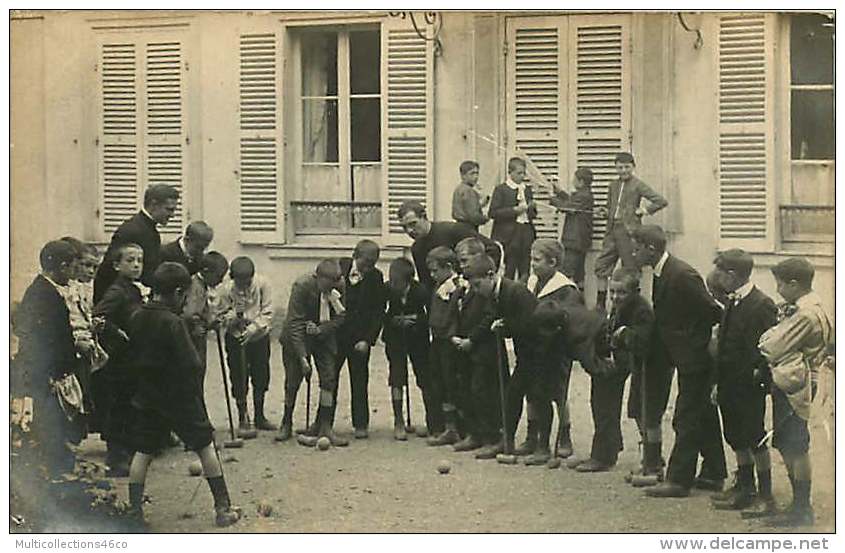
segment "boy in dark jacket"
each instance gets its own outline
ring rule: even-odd
[[[549,441],[553,416],[552,401],[557,401],[562,421],[561,434],[562,446],[571,448],[571,443],[568,413],[568,391],[572,360],[562,329],[556,325],[546,324],[533,317],[533,324],[536,331],[535,372],[528,393],[527,433],[525,442],[514,450],[515,455],[526,455],[525,465],[544,465],[550,457]],[[536,315],[561,309],[565,306],[576,305],[583,306],[583,298],[572,279],[557,270],[564,255],[560,243],[552,239],[538,239],[532,247],[531,256],[533,273],[528,279],[527,288],[537,299]]]
[[[284,414],[276,441],[285,441],[291,438],[293,414],[297,394],[303,379],[310,381],[312,371],[310,361],[313,357],[319,378],[319,408],[313,428],[306,429],[306,434],[325,436],[336,446],[348,446],[348,441],[333,433],[332,426],[337,383],[337,332],[346,315],[340,293],[336,288],[340,283],[340,269],[335,259],[324,259],[318,264],[314,273],[299,277],[294,283],[291,290],[286,318],[280,338],[285,376],[285,397]]]
[[[531,320],[538,301],[524,285],[498,275],[495,270],[495,265],[489,257],[483,257],[470,263],[464,272],[464,276],[469,282],[473,292],[492,299],[495,310],[495,319],[491,326],[492,331],[513,339],[516,361],[514,370],[507,384],[505,405],[506,413],[503,439],[479,453],[478,458],[493,458],[506,450],[512,451],[513,440],[522,412],[523,402],[536,378],[536,341]]]
[[[734,452],[738,464],[735,485],[714,497],[714,505],[717,509],[738,510],[750,507],[758,497],[761,502],[773,502],[771,482],[771,460],[766,442],[765,417],[766,388],[763,381],[768,369],[768,363],[757,347],[761,335],[777,323],[777,308],[773,300],[757,288],[749,279],[754,265],[752,256],[742,250],[733,249],[718,253],[714,261],[714,277],[719,286],[727,295],[724,299],[724,312],[718,332],[718,346],[716,360],[716,379],[713,395],[717,401],[721,412],[725,439]],[[755,464],[759,489],[758,493],[754,475]]]
[[[427,421],[431,402],[429,364],[428,358],[430,345],[428,321],[428,306],[430,298],[420,283],[414,279],[415,269],[412,263],[404,258],[398,258],[391,262],[389,269],[388,302],[382,333],[388,364],[389,373],[388,378],[394,415],[394,439],[403,441],[407,439],[405,424],[403,420],[403,388],[408,386],[408,361],[413,367],[417,384],[421,391],[425,405]]]
[[[130,402],[135,390],[136,377],[126,363],[130,358],[127,330],[130,318],[141,305],[150,290],[139,282],[143,266],[143,251],[140,246],[130,243],[120,246],[116,251],[114,265],[117,276],[94,307],[93,314],[96,319],[104,320],[102,344],[109,356],[109,360],[104,369],[95,374],[93,385],[97,391],[95,401],[101,428],[101,437],[106,441],[107,451],[106,463],[109,468],[109,476],[128,476],[130,453],[127,443],[133,410]]]
[[[74,468],[75,456],[67,442],[78,442],[81,437],[67,419],[50,384],[73,373],[76,362],[76,353],[67,305],[64,296],[76,254],[72,245],[60,240],[48,242],[40,252],[41,274],[37,275],[26,291],[14,317],[14,331],[20,340],[10,381],[12,395],[16,397],[31,397],[33,402],[32,430],[34,438],[39,445],[39,457],[50,478],[55,478]]]
[[[139,376],[133,403],[139,411],[133,425],[132,442],[136,450],[129,470],[129,496],[131,512],[139,521],[143,521],[144,487],[148,469],[154,455],[168,445],[170,432],[174,431],[187,448],[198,454],[214,500],[216,526],[228,526],[240,520],[240,509],[232,507],[220,462],[213,441],[213,429],[209,421],[202,395],[202,370],[201,363],[184,321],[179,315],[191,278],[186,268],[178,263],[165,262],[158,267],[153,276],[154,294],[151,302],[141,307],[129,322],[128,331],[131,343],[131,365]]]
[[[641,383],[643,362],[646,356],[654,319],[651,309],[647,302],[639,293],[639,275],[624,269],[617,269],[610,282],[611,308],[602,339],[597,346],[599,355],[606,360],[591,375],[591,408],[594,425],[594,433],[590,458],[574,467],[580,472],[603,472],[614,466],[623,447],[621,428],[621,409],[625,383],[629,374],[634,372],[636,380],[629,395],[628,414],[637,421],[643,441],[647,441],[647,425],[643,424],[641,405],[637,400],[642,401],[641,390],[637,385]],[[654,470],[659,459],[653,459],[653,447],[646,446],[646,457],[643,464],[645,473]]]
[[[434,383],[434,395],[442,410],[434,413],[429,431],[432,435],[427,444],[435,446],[456,444],[460,439],[458,431],[457,398],[458,388],[454,352],[451,342],[457,320],[457,305],[454,299],[459,289],[458,262],[454,251],[440,245],[428,253],[426,265],[435,285],[429,309],[429,323],[432,339],[429,359]]]
[[[371,348],[376,342],[380,333],[385,306],[384,279],[382,272],[375,266],[380,256],[380,248],[374,241],[366,239],[359,241],[354,250],[352,258],[341,258],[339,262],[344,286],[344,304],[346,308],[346,317],[338,330],[338,385],[340,372],[344,363],[348,363],[351,401],[351,414],[355,438],[365,440],[368,436],[369,414],[368,385],[369,381],[369,363]],[[334,409],[336,409],[336,387]]]
[[[564,247],[564,256],[562,266],[562,273],[575,281],[579,289],[583,291],[585,274],[585,259],[592,243],[594,202],[591,187],[593,179],[593,172],[588,168],[578,168],[575,173],[573,183],[575,190],[570,194],[554,185],[554,194],[550,200],[550,204],[556,207],[565,214],[564,223],[560,240]]]
[[[531,185],[525,182],[526,172],[526,163],[522,158],[514,157],[508,161],[508,179],[494,189],[490,202],[489,215],[493,222],[491,238],[504,246],[505,277],[509,279],[517,278],[524,281],[528,276],[530,265],[530,249],[536,235],[533,221],[537,216],[537,209]]]

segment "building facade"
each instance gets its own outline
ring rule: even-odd
[[[348,255],[357,240],[369,236],[384,246],[384,259],[399,255],[409,243],[398,225],[395,208],[407,198],[425,202],[433,219],[448,220],[460,162],[471,158],[481,162],[480,186],[488,192],[505,178],[507,158],[516,154],[528,157],[539,173],[534,180],[540,208],[539,234],[557,237],[561,220],[548,203],[548,179],[568,180],[579,165],[593,168],[597,203],[604,203],[616,151],[631,150],[637,161],[636,174],[669,199],[669,207],[650,219],[670,231],[670,250],[706,273],[717,249],[740,246],[756,255],[755,279],[770,295],[775,293],[769,266],[790,255],[806,255],[817,268],[816,287],[834,312],[834,159],[833,20],[822,14],[738,13],[587,13],[448,12],[442,13],[330,12],[13,12],[11,24],[11,116],[12,298],[18,299],[37,268],[37,249],[45,240],[68,234],[104,244],[120,222],[136,210],[148,183],[170,183],[183,191],[179,214],[164,230],[164,240],[177,236],[188,220],[203,219],[215,228],[214,248],[230,256],[249,254],[274,285],[279,304],[284,306],[291,281],[325,256]],[[596,224],[596,248],[604,227]]]

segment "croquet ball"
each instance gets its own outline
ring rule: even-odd
[[[257,506],[257,511],[259,515],[263,517],[267,517],[271,516],[273,511],[273,507],[268,500],[261,500]]]
[[[202,474],[203,470],[201,462],[198,460],[191,463],[188,468],[190,476],[199,476]]]
[[[447,460],[441,460],[438,464],[437,469],[440,474],[447,474],[449,473],[451,469],[451,465],[449,461]]]
[[[331,444],[331,443],[328,437],[324,436],[320,438],[319,438],[317,442],[317,446],[320,450],[324,451],[329,449]]]
[[[561,465],[561,459],[559,458],[551,458],[547,463],[547,467],[550,469],[556,469],[560,467]]]

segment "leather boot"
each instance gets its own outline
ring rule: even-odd
[[[477,449],[483,446],[483,442],[475,436],[473,434],[469,434],[466,438],[455,444],[453,448],[455,452],[461,452],[472,451]]]
[[[257,430],[273,431],[277,430],[277,427],[267,420],[264,413],[264,402],[265,396],[264,392],[259,393],[255,391],[253,395],[254,409],[254,416],[255,426]]]
[[[238,507],[233,507],[231,504],[227,487],[223,475],[207,479],[208,484],[214,498],[215,514],[215,522],[216,526],[221,527],[229,526],[237,522],[241,517],[241,509]]]
[[[398,389],[400,394],[399,399],[396,399],[396,393],[392,394],[393,398],[392,403],[394,418],[394,439],[400,441],[407,441],[407,433],[405,428],[405,424],[403,420],[403,402],[401,398],[401,389]],[[396,388],[391,391],[395,392]]]
[[[328,437],[333,447],[345,447],[349,445],[349,441],[335,434],[332,427],[331,416],[331,407],[325,406],[321,406],[318,410],[319,431],[318,432],[319,437]]]
[[[573,455],[574,451],[571,439],[571,425],[566,425],[562,427],[560,440],[558,446],[557,456],[560,458],[565,459]]]
[[[246,403],[245,399],[244,401],[237,401],[238,421],[239,429],[244,430],[250,429],[250,425]]]
[[[275,438],[275,441],[288,441],[292,436],[292,423],[293,407],[291,406],[285,405],[285,411],[280,426],[279,432]]]

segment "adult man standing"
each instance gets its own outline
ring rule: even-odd
[[[433,222],[428,220],[425,207],[417,201],[406,201],[398,208],[398,216],[404,230],[408,236],[414,240],[411,250],[412,255],[419,279],[429,294],[433,291],[433,281],[426,267],[426,257],[431,250],[439,246],[444,246],[454,250],[458,242],[469,237],[477,237],[484,242],[486,251],[498,267],[502,259],[502,251],[500,246],[492,240],[478,233],[463,223],[451,222]]]
[[[678,375],[678,391],[673,419],[675,441],[669,461],[666,482],[645,491],[651,497],[686,497],[696,482],[696,470],[699,451],[703,458],[702,474],[709,481],[722,481],[727,476],[719,420],[715,405],[709,400],[713,366],[708,350],[712,327],[720,321],[722,310],[708,292],[700,275],[688,264],[665,251],[666,237],[661,227],[654,225],[644,225],[634,230],[632,236],[634,243],[634,259],[641,265],[648,265],[654,268],[652,299],[655,315],[655,325],[651,350],[652,358],[648,365],[652,379],[667,384],[661,392],[664,398],[668,398],[672,367],[676,367]]]
[[[175,212],[179,197],[179,190],[169,185],[152,185],[145,191],[143,206],[139,212],[122,223],[114,233],[107,251],[94,279],[94,303],[99,300],[117,276],[112,262],[115,254],[121,246],[127,243],[136,243],[143,249],[143,267],[140,281],[147,286],[152,287],[152,276],[160,261],[161,238],[156,227],[166,225]]]
[[[190,275],[194,275],[199,271],[203,255],[213,239],[213,229],[203,221],[193,221],[186,227],[184,235],[176,240],[161,247],[159,258],[159,262],[175,262],[181,264],[188,270]]]

